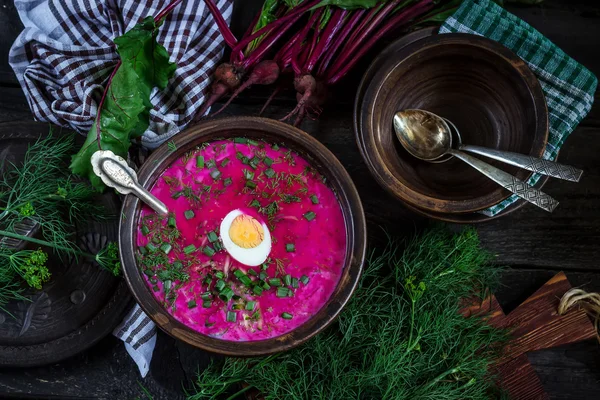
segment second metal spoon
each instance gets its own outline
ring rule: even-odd
[[[487,177],[511,192],[533,204],[549,212],[553,211],[559,203],[550,196],[515,177],[479,159],[452,148],[452,133],[448,123],[436,115],[422,110],[405,110],[395,114],[393,120],[394,128],[399,141],[408,152],[417,158],[427,161],[435,161],[446,155],[451,155],[461,160],[476,169]]]

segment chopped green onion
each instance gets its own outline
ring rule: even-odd
[[[218,241],[214,242],[213,244],[215,251],[219,251],[223,249],[221,243]]]
[[[261,206],[259,201],[255,199],[250,203],[251,208],[252,207],[259,207]]]
[[[197,305],[195,300],[189,300],[187,304],[189,309],[195,308]]]
[[[248,139],[241,137],[238,137],[234,138],[234,143],[243,144],[244,144],[248,143]]]
[[[249,189],[254,189],[258,186],[257,185],[254,181],[249,180],[247,181],[246,182],[246,187],[251,188]]]
[[[208,246],[208,245],[204,247],[203,250],[202,250],[204,254],[210,257],[211,257],[216,253],[214,249],[210,246]]]
[[[197,168],[204,168],[204,157],[202,156],[197,156],[196,160],[196,164]]]
[[[138,248],[139,252],[143,255],[146,255],[148,251],[145,246],[141,246]]]
[[[306,275],[303,275],[300,279],[301,282],[305,285],[307,285],[308,284],[310,280],[309,279]]]
[[[150,283],[155,284],[159,281],[155,278],[153,277],[152,276],[149,280]]]
[[[310,198],[313,204],[319,204],[319,200],[317,196],[313,194],[313,195],[310,196]]]
[[[222,279],[219,279],[215,285],[215,289],[220,292],[225,288],[226,284]]]
[[[250,139],[247,140],[248,144],[250,144],[256,146],[258,146],[259,143],[257,141]]]
[[[250,278],[242,271],[238,269],[234,271],[234,275],[245,285],[248,286],[252,284],[252,282]]]
[[[217,241],[218,240],[218,236],[217,235],[214,231],[210,231],[207,235],[209,242],[213,243]]]
[[[284,277],[284,282],[286,286],[291,286],[292,279],[291,275],[287,274]]]
[[[258,274],[255,270],[251,269],[249,269],[248,272],[249,275],[258,276]]]
[[[211,170],[210,175],[214,180],[216,180],[221,176],[221,172],[217,169],[216,168]]]
[[[230,161],[229,158],[226,158],[221,161],[221,166],[223,167],[227,166]]]
[[[157,292],[161,289],[156,285],[153,286],[153,291],[156,292]]]
[[[312,221],[315,218],[316,214],[314,212],[310,211],[304,214],[304,218],[308,221]]]
[[[223,182],[224,184],[224,186],[230,186],[232,183],[232,179],[228,177],[229,178],[225,178]]]
[[[264,289],[259,286],[255,286],[253,289],[253,293],[256,295],[261,295],[263,291],[263,290]]]
[[[176,221],[174,217],[169,217],[168,220],[168,226],[170,227],[174,227],[172,228],[176,227]]]
[[[272,178],[274,177],[276,173],[275,172],[272,168],[269,168],[265,170],[265,174],[268,178]]]
[[[249,165],[254,169],[256,169],[257,168],[259,163],[260,163],[260,159],[256,158],[258,157],[254,157],[249,161]]]
[[[255,307],[256,303],[255,301],[248,301],[246,304],[245,309],[249,311],[253,311]]]
[[[249,163],[249,159],[245,156],[242,156],[241,161],[243,164],[247,165]]]
[[[299,282],[298,278],[292,278],[291,282],[291,286],[294,288],[299,288]]]
[[[259,279],[264,280],[266,279],[268,275],[267,276],[266,272],[260,272],[259,277]]]
[[[169,253],[172,249],[172,248],[171,244],[165,243],[161,245],[160,248],[165,254],[169,254]]]
[[[188,220],[194,218],[195,214],[193,210],[186,210],[184,213],[185,218]]]
[[[210,159],[212,160],[208,160],[206,164],[207,168],[211,169],[215,167],[216,167],[216,163],[214,159]]]
[[[152,238],[152,242],[156,244],[160,244],[161,243],[161,239],[157,236],[156,236]]]
[[[222,279],[226,276],[225,275],[222,271],[217,271],[216,270],[215,275],[218,279]]]
[[[210,292],[205,292],[201,294],[201,298],[204,300],[211,300],[212,296]]]
[[[244,305],[239,303],[235,303],[237,304],[233,304],[232,307],[233,310],[240,310],[244,309]]]
[[[173,199],[177,199],[183,195],[183,191],[176,191],[178,192],[174,192],[171,196]]]
[[[293,243],[289,243],[287,244],[286,245],[286,251],[289,252],[295,252],[295,245]]]
[[[183,265],[181,261],[177,260],[178,261],[174,261],[172,264],[175,269],[180,270],[183,268]]]
[[[269,264],[270,263],[266,262],[262,264],[262,269],[263,271],[268,269],[269,265]]]
[[[284,287],[278,287],[276,292],[276,296],[279,297],[287,297],[289,289]]]
[[[269,279],[268,283],[272,286],[278,287],[282,286],[281,279],[279,278],[273,278]]]
[[[195,251],[196,251],[196,249],[195,245],[191,244],[183,248],[184,253],[188,255]]]
[[[148,235],[150,231],[148,227],[145,225],[143,225],[141,229],[142,234],[144,235]]]
[[[204,283],[208,285],[210,285],[211,282],[212,284],[212,276],[209,274],[207,274],[204,280]]]
[[[171,288],[172,282],[171,280],[167,280],[163,282],[163,288],[167,293]]]
[[[250,318],[255,320],[259,318],[260,317],[260,313],[258,309],[257,311],[256,311],[252,314]]]
[[[251,171],[244,169],[243,172],[245,179],[250,180],[254,178],[254,173]]]
[[[152,270],[148,269],[146,270],[144,270],[144,274],[148,276],[149,277],[151,277],[155,275],[155,274]]]
[[[273,144],[272,147],[273,150],[279,150],[279,146],[277,144]]]
[[[265,157],[263,161],[268,167],[271,167],[272,163],[273,165],[274,160],[269,157]]]
[[[203,303],[203,308],[209,308],[211,307],[212,301],[210,300],[204,300]]]
[[[237,316],[237,314],[236,313],[232,311],[228,311],[226,315],[226,318],[227,322],[236,322]]]
[[[157,251],[157,247],[152,243],[148,243],[146,246],[146,249],[151,253],[153,253]]]
[[[284,319],[291,320],[293,317],[293,315],[289,313],[285,312],[281,314],[281,317]]]
[[[231,288],[229,287],[225,287],[224,289],[220,291],[219,296],[220,299],[226,302],[230,300],[234,295],[235,294]]]

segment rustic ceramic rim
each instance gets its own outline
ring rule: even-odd
[[[233,117],[202,122],[179,134],[171,140],[178,150],[172,152],[166,143],[153,152],[138,172],[138,180],[142,186],[150,188],[166,167],[183,154],[204,142],[221,138],[242,136],[276,142],[283,142],[288,147],[300,152],[317,170],[327,178],[341,205],[346,226],[347,240],[347,252],[342,276],[332,296],[312,318],[289,333],[266,340],[242,342],[225,341],[201,334],[185,326],[168,313],[155,298],[138,269],[134,254],[134,246],[141,201],[130,194],[124,200],[119,230],[119,247],[125,278],[137,302],[153,321],[168,334],[193,346],[216,353],[232,356],[259,356],[285,351],[303,343],[324,329],[334,320],[350,298],[360,278],[365,257],[367,241],[365,216],[358,193],[350,177],[340,162],[326,147],[305,132],[286,124],[269,119],[252,117]]]
[[[511,51],[497,42],[478,36],[460,33],[448,34],[422,37],[408,43],[398,51],[408,54],[403,58],[399,60],[392,57],[382,65],[378,65],[379,69],[371,78],[371,82],[367,84],[361,99],[360,108],[355,108],[360,129],[356,128],[357,140],[364,160],[375,179],[383,188],[395,197],[414,207],[429,213],[450,214],[460,214],[471,213],[489,208],[508,198],[512,194],[501,187],[485,196],[480,196],[475,203],[474,199],[464,200],[443,200],[420,193],[403,184],[391,173],[377,152],[373,134],[368,131],[374,126],[372,122],[374,102],[370,104],[365,104],[365,98],[376,98],[382,89],[382,84],[390,74],[406,60],[420,53],[441,45],[454,44],[462,44],[480,48],[499,56],[520,72],[531,94],[537,118],[537,130],[542,132],[544,138],[543,142],[533,144],[531,156],[542,157],[547,144],[549,129],[548,112],[542,88],[534,73],[530,70],[526,63]],[[529,173],[524,180],[529,179],[533,173]]]
[[[362,156],[366,163],[366,153],[364,149],[362,140],[365,136],[361,133],[362,127],[360,118],[360,112],[363,102],[364,93],[368,84],[376,72],[386,61],[385,57],[403,48],[412,43],[430,36],[437,34],[438,27],[428,27],[416,30],[401,37],[392,42],[383,50],[378,54],[369,66],[362,78],[357,89],[354,105],[353,122],[356,143]],[[437,213],[432,211],[420,209],[406,202],[401,200],[405,207],[414,212],[423,216],[447,222],[458,223],[481,223],[505,216],[525,206],[528,202],[520,198],[505,209],[496,215],[490,216],[477,212],[454,214]],[[538,181],[535,187],[541,189],[548,181],[550,177],[544,175]]]

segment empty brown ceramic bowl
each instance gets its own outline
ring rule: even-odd
[[[393,115],[400,110],[415,108],[431,111],[453,121],[460,131],[464,143],[526,154],[541,158],[547,143],[548,129],[547,107],[541,87],[534,74],[520,58],[498,43],[482,37],[466,34],[445,34],[426,37],[416,41],[389,55],[389,59],[375,74],[365,90],[359,112],[357,135],[366,164],[380,185],[398,198],[414,207],[439,213],[468,213],[488,208],[507,198],[511,194],[460,160],[454,159],[439,164],[418,160],[406,152],[396,139],[392,124]],[[524,180],[528,179],[530,172],[487,159],[484,160]]]
[[[324,176],[336,195],[341,207],[346,229],[346,254],[343,271],[335,290],[319,311],[303,324],[283,335],[264,340],[238,342],[222,340],[201,334],[175,319],[159,302],[148,287],[136,262],[135,249],[138,222],[142,205],[139,199],[131,195],[126,196],[123,204],[119,235],[120,252],[125,278],[136,300],[148,316],[161,328],[172,336],[196,347],[216,353],[233,356],[259,356],[287,350],[304,342],[324,329],[334,320],[351,296],[358,282],[364,261],[367,241],[365,216],[358,193],[349,175],[334,155],[318,141],[303,131],[284,123],[264,118],[246,117],[237,117],[205,121],[177,135],[170,141],[176,149],[166,143],[153,152],[138,172],[139,184],[150,189],[167,167],[184,154],[207,142],[225,138],[245,137],[280,143],[297,152]]]

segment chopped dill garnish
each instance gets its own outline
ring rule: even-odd
[[[169,150],[169,151],[174,152],[177,150],[177,147],[173,140],[169,141],[167,145]]]

